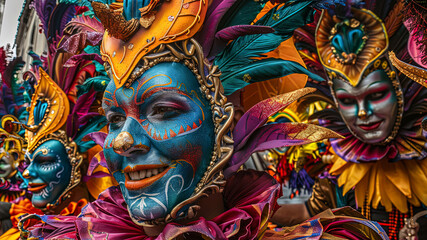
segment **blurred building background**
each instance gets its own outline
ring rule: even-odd
[[[40,30],[40,21],[35,13],[34,9],[30,8],[30,1],[25,1],[23,8],[18,20],[19,21],[14,44],[16,48],[16,56],[20,56],[26,63],[22,70],[23,73],[28,70],[32,60],[28,53],[31,50],[37,54],[42,55],[47,49],[47,43],[46,39],[44,35]]]

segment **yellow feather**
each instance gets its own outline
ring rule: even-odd
[[[407,198],[397,189],[393,183],[389,181],[386,177],[383,177],[384,181],[382,186],[385,190],[386,195],[388,198],[392,203],[399,211],[403,213],[407,213],[408,211],[408,205]],[[383,198],[384,200],[384,195]]]
[[[421,166],[420,167],[419,161],[415,160],[407,160],[409,161],[404,161],[409,176],[409,178],[413,193],[422,203],[426,205],[427,203],[427,192],[425,187],[427,186],[427,174]],[[427,160],[422,160],[425,161]]]
[[[361,163],[363,164],[357,163],[349,163],[350,167],[342,174],[346,173],[348,176],[346,181],[344,185],[343,191],[344,195],[346,193],[357,184],[359,183],[361,179],[365,176],[374,164],[375,163]]]
[[[409,184],[409,178],[407,172],[402,170],[406,169],[402,160],[394,163],[387,162],[383,162],[382,167],[382,169],[384,173],[390,182],[391,181],[394,185],[394,186],[398,188],[406,197],[411,198],[411,188]]]
[[[381,186],[380,181],[380,177],[376,177],[375,186],[374,196],[372,202],[372,206],[375,208],[377,208],[379,204],[380,203],[382,198],[381,197],[381,189],[380,191]]]
[[[357,206],[362,207],[363,210],[364,204],[364,200],[365,202],[368,187],[369,183],[369,175],[364,176],[362,179],[358,184],[355,189],[355,195]]]
[[[390,199],[387,197],[385,183],[386,177],[384,176],[379,175],[378,178],[380,194],[381,194],[381,204],[385,207],[387,212],[391,212],[393,208]]]
[[[380,170],[378,166],[378,164],[374,164],[371,168],[371,170],[369,176],[369,181],[367,185],[368,185],[368,203],[371,203],[374,195],[377,179],[377,175]],[[369,184],[370,183],[372,184]]]

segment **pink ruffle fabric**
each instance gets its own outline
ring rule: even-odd
[[[343,208],[331,210],[329,209],[298,225],[291,227],[287,227],[280,229],[276,232],[268,231],[264,236],[270,240],[285,240],[300,239],[311,240],[334,239],[363,240],[387,240],[389,239],[387,235],[378,223],[369,221],[363,218],[365,217],[355,210],[349,207],[345,207]]]
[[[163,240],[184,236],[190,239],[236,239],[243,240],[256,238],[272,213],[275,208],[280,186],[272,177],[265,173],[254,171],[240,171],[228,179],[223,194],[225,206],[228,210],[211,220],[201,218],[186,225],[182,225],[174,223],[167,224],[162,233],[156,237],[150,237],[146,235],[141,227],[133,223],[128,213],[126,204],[118,187],[112,187],[101,193],[98,199],[85,207],[79,217],[68,217],[47,215],[38,217],[44,222],[29,228],[31,237],[50,239],[107,239],[111,240],[126,239],[134,240],[138,239]]]

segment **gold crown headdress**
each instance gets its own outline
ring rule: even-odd
[[[70,104],[66,95],[62,90],[50,77],[44,70],[40,68],[40,79],[35,88],[35,91],[32,97],[29,113],[28,126],[23,125],[27,129],[25,136],[28,142],[27,151],[31,152],[37,148],[42,143],[42,139],[47,137],[48,135],[61,129],[64,125],[70,112]]]
[[[363,77],[366,70],[379,58],[387,51],[389,43],[386,29],[381,20],[374,14],[368,10],[352,8],[351,12],[354,16],[350,19],[341,20],[336,16],[331,16],[327,10],[323,10],[319,23],[316,30],[316,45],[319,57],[322,64],[334,78],[338,74],[353,86],[357,85]]]

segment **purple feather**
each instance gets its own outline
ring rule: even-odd
[[[49,20],[48,31],[49,38],[47,39],[54,42],[58,41],[62,36],[64,30],[66,26],[71,20],[74,17],[76,12],[75,5],[63,3],[61,3],[57,5],[53,11]]]
[[[100,166],[104,167],[108,169],[107,163],[104,156],[103,151],[102,151],[98,153],[91,159],[91,160],[89,164],[87,172],[87,176],[98,177],[111,176],[107,174],[103,172],[100,172],[105,174],[97,175],[98,172],[93,175],[93,171],[99,166]]]
[[[102,150],[101,152],[97,153],[91,160],[88,168],[87,175],[89,175],[89,176],[93,173],[94,169],[100,165],[108,169],[107,163],[104,155]],[[107,133],[103,132],[93,132],[88,134],[81,140],[85,141],[89,141],[91,140],[93,141],[98,145],[102,147],[104,146],[104,143],[107,136]]]
[[[302,190],[306,190],[310,192],[312,191],[312,188],[315,182],[314,181],[309,175],[303,167],[299,172],[296,172],[295,169],[291,172],[291,176],[289,181],[289,185],[292,190],[295,191],[297,190],[301,192]]]
[[[58,51],[62,51],[67,52],[74,54],[75,54],[82,51],[85,47],[89,45],[93,46],[98,45],[101,41],[103,37],[104,33],[92,32],[80,32],[82,33],[78,33],[71,36],[64,36],[58,48]]]
[[[277,96],[260,102],[247,111],[240,119],[237,123],[233,131],[235,147],[239,148],[243,146],[254,131],[256,131],[260,126],[264,125],[270,116],[285,108],[294,101],[307,94],[314,92],[316,90],[313,88],[304,88],[288,93]]]
[[[104,146],[104,143],[106,138],[108,134],[104,132],[94,132],[87,134],[83,139],[83,141],[88,141],[92,140],[93,141],[98,145],[102,147]]]
[[[87,124],[87,123],[91,118],[99,115],[99,113],[95,112],[89,112],[91,106],[94,101],[96,96],[96,92],[92,89],[87,93],[86,93],[79,97],[73,109],[73,114],[76,114],[78,117],[78,125],[81,126]]]
[[[237,0],[224,0],[218,4],[216,8],[212,10],[210,15],[206,18],[204,26],[200,33],[201,33],[198,40],[203,46],[204,56],[208,56],[210,51],[213,44],[215,34],[219,23],[224,15],[228,10]]]
[[[95,112],[89,112],[91,113],[86,113],[88,114],[81,116],[83,117],[79,117],[78,122],[79,120],[79,125],[82,126],[86,125],[91,118],[101,115],[99,113]]]
[[[226,41],[234,40],[241,36],[256,34],[262,34],[273,33],[274,29],[268,26],[248,25],[238,25],[234,26],[228,27],[216,33],[215,37],[221,40]]]
[[[48,28],[48,24],[50,16],[52,12],[56,5],[56,0],[37,0],[39,1],[34,1],[31,3],[31,7],[34,8],[42,24],[43,31],[47,38]]]
[[[77,114],[73,113],[68,115],[66,123],[66,134],[72,138],[73,138],[76,136],[79,126],[78,122],[78,118]]]
[[[315,46],[315,44],[314,35],[311,34],[305,30],[301,28],[299,28],[294,31],[294,34],[299,40],[308,44],[311,46]]]
[[[60,45],[57,49],[75,54],[82,50],[88,45],[94,46],[99,44],[103,37],[104,33],[104,29],[102,23],[95,18],[87,17],[89,16],[78,16],[70,21],[66,26],[64,30],[64,35]]]
[[[311,135],[307,134],[306,130],[304,134],[299,134],[313,125],[301,123],[279,123],[277,124],[269,124],[256,129],[247,140],[246,144],[239,147],[235,146],[234,152],[229,163],[229,167],[224,172],[225,176],[230,176],[233,172],[237,171],[242,164],[249,158],[252,153],[259,151],[281,147],[307,144],[321,140],[330,134],[331,130],[327,131],[327,134],[321,136],[317,131],[313,131]],[[321,127],[316,126],[320,129]]]
[[[72,113],[68,116],[67,121],[67,135],[72,137],[73,138],[75,137],[78,131],[79,127],[87,123],[87,122],[91,117],[99,115],[98,113],[89,113],[91,105],[95,99],[96,91],[92,90],[87,93],[86,93],[79,97],[76,103],[73,108]]]
[[[84,54],[74,55],[68,59],[63,66],[66,68],[76,67],[83,61],[96,61],[102,64],[104,63],[104,62],[101,57],[97,54],[93,53],[93,54],[82,53]]]

